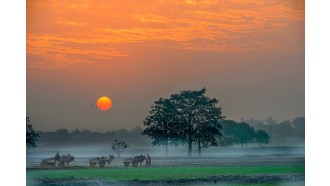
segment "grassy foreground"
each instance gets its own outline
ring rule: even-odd
[[[143,167],[133,168],[107,169],[81,169],[49,170],[27,170],[27,176],[33,178],[47,178],[51,179],[68,178],[92,178],[97,179],[99,178],[113,180],[132,180],[136,179],[141,180],[165,180],[188,179],[206,178],[207,177],[226,175],[263,175],[286,174],[305,174],[305,166],[236,166],[234,167],[151,167],[147,168]]]

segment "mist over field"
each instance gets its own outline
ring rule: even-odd
[[[94,157],[107,156],[111,154],[115,156],[114,164],[118,166],[122,166],[120,161],[124,158],[150,154],[152,158],[169,158],[180,157],[186,160],[188,147],[186,144],[170,145],[168,149],[168,156],[165,157],[165,150],[164,146],[152,146],[152,140],[147,136],[140,135],[143,129],[138,126],[130,130],[124,129],[102,132],[95,132],[88,130],[81,130],[77,129],[72,131],[65,129],[61,129],[50,132],[45,132],[39,131],[41,137],[37,143],[38,147],[27,151],[27,166],[38,165],[42,159],[52,157],[58,152],[62,155],[69,154],[75,156],[76,160],[72,165],[87,165],[88,160]],[[248,143],[242,147],[239,143],[226,146],[211,146],[202,150],[201,157],[198,156],[196,143],[193,145],[192,158],[221,158],[236,157],[268,156],[283,157],[288,156],[301,157],[305,157],[304,136],[304,118],[300,117],[292,121],[284,121],[279,123],[269,118],[265,120],[244,120],[244,122],[249,122],[251,127],[257,130],[262,129],[269,133],[271,132],[271,137],[268,144],[265,144],[261,147],[258,143],[254,142]],[[130,146],[122,152],[119,157],[112,149],[112,145],[115,139],[123,141]]]
[[[235,147],[226,147],[222,148],[216,147],[211,147],[207,149],[202,151],[202,156],[232,156],[255,155],[264,155],[283,154],[281,155],[293,154],[304,155],[305,147],[289,147],[285,146],[271,147],[266,147],[260,148],[256,146],[241,149],[240,145]],[[32,151],[27,152],[28,157],[33,158],[31,157],[39,158],[47,156],[54,156],[58,152],[61,154],[77,155],[83,157],[106,156],[110,154],[116,157],[118,156],[111,149],[111,145],[94,145],[92,146],[70,146],[64,147],[42,148],[36,149]],[[133,147],[129,148],[121,154],[121,157],[135,156],[141,154],[145,155],[148,153],[154,156],[160,157],[164,156],[164,147],[157,147],[151,146],[149,147]],[[170,147],[169,150],[168,156],[176,157],[177,156],[187,156],[187,147],[182,145],[176,147]],[[193,157],[198,157],[197,150],[192,153]]]
[[[265,162],[277,162],[277,164],[283,164],[287,163],[300,165],[304,165],[305,153],[305,147],[268,147],[264,148],[254,147],[243,149],[239,147],[219,148],[216,147],[210,148],[202,152],[203,156],[198,156],[197,151],[193,151],[192,156],[187,158],[187,147],[183,146],[176,147],[170,147],[169,150],[168,156],[164,156],[164,148],[160,147],[140,147],[130,148],[123,152],[120,157],[116,156],[109,146],[103,145],[99,146],[88,146],[80,147],[74,146],[68,147],[42,148],[27,153],[27,167],[39,166],[42,159],[53,157],[58,152],[62,155],[69,154],[75,156],[75,161],[69,164],[72,166],[89,166],[88,161],[93,158],[102,156],[115,155],[115,159],[111,163],[111,167],[124,167],[122,160],[125,158],[149,154],[152,158],[152,166],[185,166],[198,165],[205,166],[226,165],[236,165],[249,164],[247,165],[265,164]],[[298,157],[298,163],[296,162]]]

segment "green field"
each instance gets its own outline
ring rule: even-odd
[[[70,169],[58,170],[60,169],[52,170],[27,170],[27,177],[34,178],[47,178],[51,179],[70,178],[89,178],[98,179],[119,180],[117,181],[126,180],[165,180],[188,179],[194,179],[225,175],[274,175],[305,174],[305,166],[237,166],[231,167],[225,166],[227,167],[152,167],[148,168],[142,167],[135,168],[95,169]]]

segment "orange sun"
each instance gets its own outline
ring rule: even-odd
[[[104,96],[102,97],[101,97],[97,100],[96,105],[99,110],[104,111],[108,110],[109,109],[112,107],[112,102],[110,98]]]

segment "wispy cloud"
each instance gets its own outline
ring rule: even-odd
[[[79,1],[55,0],[49,1],[27,0],[27,66],[35,68],[66,67],[76,63],[88,63],[102,59],[110,59],[131,55],[122,45],[137,44],[141,47],[148,41],[170,41],[176,45],[168,45],[162,47],[176,48],[183,50],[188,50],[206,52],[236,52],[256,50],[289,50],[291,45],[286,42],[267,39],[265,35],[269,37],[278,37],[289,29],[291,25],[304,25],[304,1],[298,0],[276,0],[272,1],[264,0],[227,0],[223,1],[213,0],[188,0],[178,1],[174,0],[138,1],[108,1],[104,0],[96,1],[87,0]],[[42,62],[35,65],[42,58]],[[48,63],[53,65],[44,65]]]

